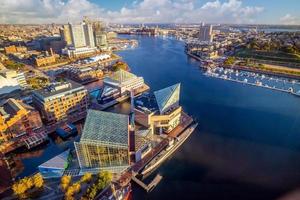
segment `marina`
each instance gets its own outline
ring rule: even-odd
[[[216,67],[212,68],[207,68],[206,72],[203,74],[209,77],[217,78],[225,80],[231,81],[248,85],[260,87],[273,90],[292,94],[296,96],[300,96],[300,83],[298,80],[294,79],[290,79],[276,76],[272,76],[259,73],[245,71],[241,70],[237,70],[220,67]]]

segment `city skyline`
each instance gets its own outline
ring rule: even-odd
[[[280,0],[273,1],[227,0],[121,0],[113,1],[79,0],[51,0],[37,1],[31,0],[13,1],[5,0],[1,2],[0,11],[0,24],[30,24],[78,22],[83,16],[87,16],[100,19],[107,22],[114,23],[201,23],[199,22],[214,23],[245,24],[271,24],[294,25],[300,25],[300,16],[298,12],[300,5],[296,0],[292,0],[287,3]]]

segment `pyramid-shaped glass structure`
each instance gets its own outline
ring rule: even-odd
[[[39,168],[43,168],[58,169],[63,169],[67,168],[68,164],[68,160],[70,152],[69,148],[68,150],[67,150],[60,154],[47,161],[39,166]]]
[[[164,113],[164,112],[168,111],[169,108],[175,105],[177,105],[179,104],[180,90],[180,83],[168,87],[154,92],[154,93],[160,113]]]
[[[121,69],[113,73],[113,75],[109,78],[113,81],[118,83],[122,83],[127,81],[133,78],[136,78],[136,75],[133,74],[124,70]]]

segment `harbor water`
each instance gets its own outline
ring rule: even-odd
[[[182,83],[180,102],[186,112],[192,115],[199,123],[198,128],[174,155],[171,159],[167,160],[156,172],[162,175],[163,179],[160,183],[151,193],[147,194],[137,186],[133,188],[133,199],[226,199],[230,200],[235,199],[277,199],[300,187],[300,176],[298,172],[300,167],[300,98],[291,94],[268,89],[205,76],[197,61],[188,57],[184,52],[184,43],[173,39],[167,38],[140,36],[129,36],[139,40],[139,47],[118,53],[129,65],[133,73],[144,77],[145,81],[150,86],[152,91],[180,82]]]
[[[124,51],[118,52],[129,65],[133,73],[144,77],[145,81],[153,91],[181,82],[181,89],[180,102],[186,112],[193,116],[199,124],[196,130],[171,158],[167,160],[155,171],[164,177],[151,193],[147,193],[133,184],[133,199],[141,200],[146,199],[162,200],[171,199],[226,199],[230,200],[265,199],[277,199],[300,188],[300,135],[300,97],[286,93],[268,89],[205,76],[197,61],[188,57],[184,52],[184,43],[174,39],[157,37],[139,36],[122,36],[133,39],[137,39],[139,43],[138,47]],[[35,171],[37,166],[61,152],[68,147],[72,145],[72,141],[58,141],[54,139],[34,156],[21,157],[24,169],[20,176],[28,175]],[[122,112],[130,107],[126,103],[115,107],[111,110]]]

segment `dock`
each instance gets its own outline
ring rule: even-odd
[[[132,178],[132,182],[133,181],[141,187],[148,192],[149,192],[162,180],[162,176],[159,174],[157,174],[153,180],[147,185],[136,177],[137,176],[132,176],[131,180]]]

